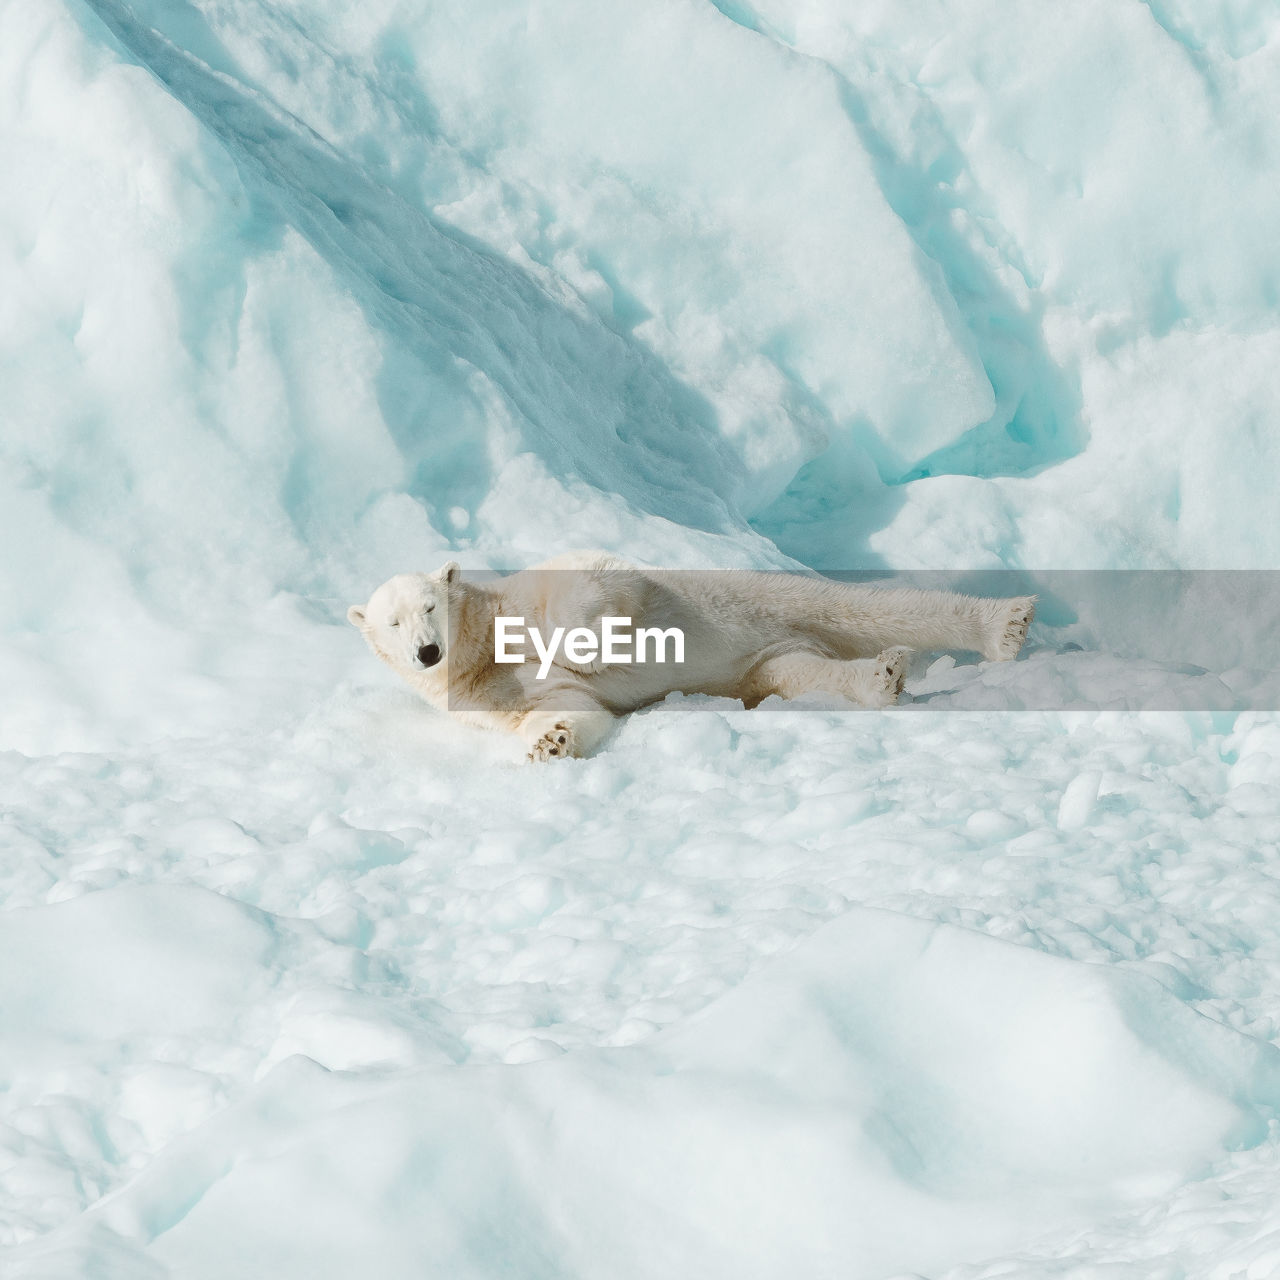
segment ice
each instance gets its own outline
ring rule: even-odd
[[[250,910],[219,895],[195,888],[108,890],[6,918],[3,957],[6,1057],[9,1074],[31,1053],[66,1053],[63,1043],[118,1042],[146,1034],[190,1035],[219,1021],[227,1005],[258,995],[253,982],[272,944],[270,925]],[[49,988],[64,997],[50,1001]]]
[[[1077,776],[1070,781],[1063,793],[1058,812],[1058,826],[1064,830],[1077,830],[1085,826],[1093,814],[1098,801],[1101,777],[1098,773],[1086,772]]]
[[[445,1068],[374,1084],[290,1062],[74,1227],[30,1252],[38,1260],[80,1251],[84,1237],[105,1226],[186,1276],[215,1276],[268,1266],[278,1276],[340,1276],[370,1264],[388,1278],[438,1272],[456,1276],[599,1274],[655,1278],[685,1267],[705,1275],[821,1274],[839,1257],[841,1275],[873,1277],[901,1267],[928,1270],[956,1255],[1006,1247],[1047,1222],[1084,1216],[1175,1185],[1217,1148],[1255,1143],[1265,1128],[1253,1107],[1280,1099],[1280,1053],[1196,1015],[1150,979],[1053,957],[890,913],[853,910],[696,1017],[639,1047],[563,1055],[549,1040],[529,1036],[506,1053],[507,1063],[543,1064],[522,1070]]]
[[[788,8],[666,0],[645,24],[582,2],[530,15],[517,3],[307,9],[305,20],[273,7],[60,2],[5,10],[3,277],[5,644],[8,742],[39,751],[164,733],[170,707],[195,727],[241,723],[284,678],[263,609],[307,602],[284,626],[328,618],[414,554],[423,564],[460,549],[476,563],[517,563],[570,545],[609,545],[672,564],[784,563],[780,551],[824,567],[1272,565],[1276,522],[1233,514],[1271,508],[1275,341],[1274,40],[1264,11],[1239,5],[1214,26],[1176,7],[1086,5],[1052,21],[1019,3],[1004,21],[939,5]],[[54,572],[95,616],[91,637],[39,588]],[[346,672],[323,632],[312,628],[307,652],[331,654],[317,689]],[[111,679],[82,680],[74,655],[89,642]],[[233,641],[221,628],[231,612],[254,619]]]
[[[1107,1219],[1117,1257],[1149,1235],[1153,1202],[1174,1215],[1152,1248],[1180,1248],[1198,1219],[1176,1207],[1207,1170],[1227,1212],[1271,1220],[1276,1011],[1267,996],[1276,903],[1266,850],[1278,837],[1273,716],[1241,715],[1231,736],[1185,715],[940,712],[925,702],[883,716],[787,705],[750,712],[714,699],[679,699],[631,717],[602,756],[555,771],[510,767],[518,748],[422,714],[407,696],[366,692],[272,734],[170,742],[164,752],[0,758],[13,843],[3,861],[4,931],[6,1268],[21,1276],[138,1275],[156,1258],[180,1274],[227,1273],[244,1257],[270,1258],[279,1275],[340,1273],[373,1256],[383,1274],[413,1274],[430,1247],[458,1274],[499,1275],[508,1248],[570,1273],[627,1263],[655,1276],[679,1254],[709,1275],[786,1274],[789,1258],[857,1260],[868,1277],[909,1266],[928,1274]],[[369,722],[406,728],[386,752]]]
[[[644,7],[522,1],[48,0],[0,6],[0,1273],[35,1280],[222,1275],[934,1276],[1270,1275],[1280,1228],[1277,1123],[1280,600],[1265,576],[1179,573],[1278,566],[1280,20],[1264,2],[943,0],[654,0]],[[520,744],[436,717],[371,660],[343,613],[389,574],[454,558],[479,571],[590,545],[670,565],[966,571],[961,586],[1040,595],[1039,620],[1017,664],[920,654],[900,709],[861,715],[822,698],[760,707],[676,696],[621,723],[595,759],[524,769]]]

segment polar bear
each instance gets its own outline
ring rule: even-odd
[[[434,573],[401,573],[377,588],[368,603],[347,612],[374,652],[430,703],[469,723],[515,732],[525,741],[531,761],[588,755],[620,716],[675,692],[733,697],[751,707],[773,694],[787,699],[812,690],[839,694],[860,707],[892,705],[901,691],[910,649],[972,649],[990,660],[1011,660],[1019,652],[1034,614],[1034,597],[988,599],[920,589],[843,584],[816,576],[746,570],[688,571],[641,568],[604,552],[575,552],[487,584],[464,581],[454,561]],[[552,656],[544,643],[537,663],[513,656],[502,638],[509,619],[521,619],[532,635],[564,637],[580,627],[597,635],[606,624],[626,620],[660,638],[679,631],[684,647],[679,661],[665,661],[655,640],[651,661],[614,662],[566,644]]]

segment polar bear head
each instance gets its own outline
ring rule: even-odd
[[[460,570],[457,563],[450,562],[434,573],[408,573],[393,577],[376,589],[366,606],[352,606],[348,611],[348,620],[360,630],[375,653],[403,675],[414,676],[442,666],[449,643],[448,608],[450,587],[458,581]]]

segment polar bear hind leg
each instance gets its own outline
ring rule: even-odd
[[[993,661],[1008,661],[1014,659],[1021,649],[1034,616],[1035,597],[1023,597],[1000,602],[1004,607],[996,619],[984,657]]]
[[[893,705],[902,691],[910,651],[902,646],[884,650],[877,658],[845,660],[828,658],[808,652],[793,652],[769,658],[759,664],[748,676],[745,700],[752,706],[771,694],[790,700],[807,692],[838,693],[859,706],[877,708]]]

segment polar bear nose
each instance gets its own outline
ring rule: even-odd
[[[435,643],[420,646],[417,653],[418,660],[423,667],[432,667],[439,662],[441,655],[440,647]]]

